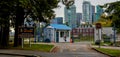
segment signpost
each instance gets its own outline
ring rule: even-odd
[[[100,30],[102,26],[101,27],[101,23],[96,23],[95,26],[96,24],[96,28],[98,31],[98,35],[99,41],[98,39],[99,43],[99,49],[100,47],[101,40],[100,37],[101,37],[99,32],[99,28]]]
[[[29,45],[31,48],[31,43],[30,38],[34,37],[34,27],[28,27],[20,26],[18,29],[18,35],[21,39],[22,37],[22,49],[24,46],[24,38],[29,38]]]

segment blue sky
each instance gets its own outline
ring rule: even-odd
[[[76,12],[81,13],[82,13],[82,5],[83,1],[90,1],[91,4],[95,6],[98,5],[105,5],[103,4],[108,3],[117,1],[119,0],[75,0],[76,10]],[[61,3],[59,3],[60,7],[53,10],[55,10],[56,17],[64,17],[64,8],[65,6]]]

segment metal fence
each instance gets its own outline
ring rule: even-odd
[[[73,38],[75,42],[84,41],[94,41],[94,28],[89,26],[87,27],[83,26],[85,27],[81,27],[72,29],[72,32],[71,33]]]

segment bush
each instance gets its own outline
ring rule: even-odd
[[[102,35],[104,42],[110,42],[110,36],[108,36],[105,34]]]
[[[45,40],[46,43],[50,43],[50,40],[48,39]]]
[[[100,40],[96,40],[95,45],[100,45]]]

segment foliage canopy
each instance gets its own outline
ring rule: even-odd
[[[18,26],[21,26],[23,22],[25,16],[29,14],[30,15],[32,16],[34,20],[39,20],[37,21],[49,23],[50,19],[53,19],[55,16],[53,9],[57,7],[58,7],[58,5],[59,1],[57,0],[0,0],[0,47],[2,46],[6,46],[4,47],[8,46],[9,34],[9,26],[10,22],[8,21],[12,20],[11,21],[15,27],[15,38],[14,42],[17,47],[18,45],[19,39],[17,35],[18,35]]]
[[[117,2],[108,3],[102,6],[104,8],[106,8],[105,11],[108,15],[107,14],[107,19],[111,19],[112,21],[112,26],[115,25],[115,27],[116,27],[118,32],[120,32],[120,24],[119,26],[120,22],[120,1],[115,1]]]

